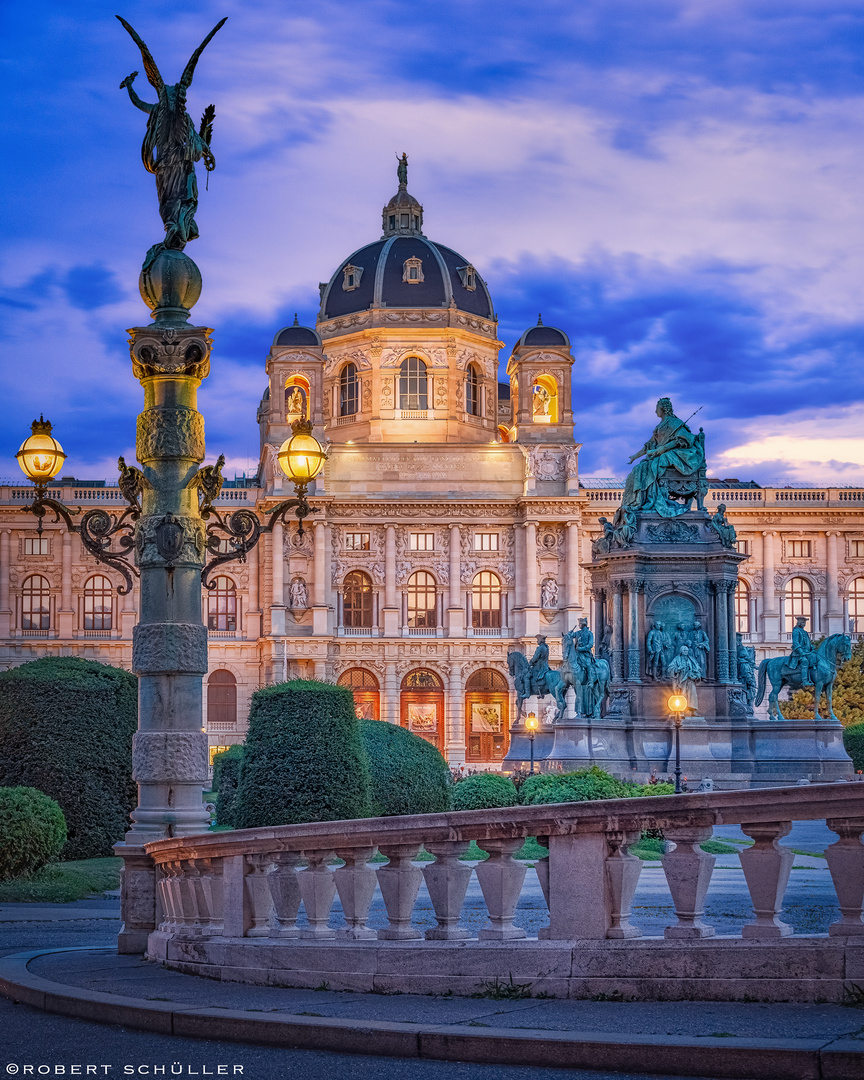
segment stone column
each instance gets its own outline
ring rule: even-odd
[[[57,614],[57,626],[59,638],[69,640],[73,635],[75,616],[72,599],[72,534],[64,529],[62,536],[61,602]]]
[[[327,581],[329,534],[329,526],[327,522],[319,519],[315,521],[314,532],[314,576],[313,599],[313,635],[328,635],[329,607],[327,603]]]
[[[395,661],[385,661],[385,671],[383,693],[380,703],[380,714],[381,720],[396,724],[400,724],[400,682]]]
[[[272,598],[271,607],[271,636],[285,636],[286,614],[284,599],[284,533],[282,521],[276,521],[272,528],[270,549],[271,561]]]
[[[728,582],[726,593],[728,637],[729,663],[729,670],[730,682],[738,683],[737,666],[736,614],[735,601],[736,582]]]
[[[641,682],[641,631],[639,605],[639,595],[645,585],[642,581],[637,579],[627,581],[626,585],[628,592],[628,623],[627,682]]]
[[[247,554],[248,579],[247,602],[247,609],[245,613],[245,630],[244,637],[249,640],[257,640],[261,635],[261,616],[259,596],[259,549],[257,545]]]
[[[524,570],[525,592],[525,620],[524,635],[533,636],[539,633],[539,606],[540,602],[538,584],[537,547],[537,527],[536,522],[530,521],[525,523],[524,532],[524,543],[525,557]]]
[[[843,605],[839,594],[838,567],[838,533],[830,531],[826,534],[827,554],[827,605],[826,617],[823,623],[823,632],[827,635],[844,632]]]
[[[448,706],[446,712],[446,749],[445,754],[450,765],[456,767],[465,762],[467,743],[465,709],[464,678],[462,665],[453,662],[447,688]]]
[[[762,625],[762,641],[779,641],[779,635],[781,630],[774,583],[774,531],[766,530],[762,532],[763,544],[763,581],[762,592],[763,602]]]
[[[0,533],[0,639],[9,637],[11,632],[12,612],[10,605],[10,530],[4,528]]]
[[[726,582],[716,582],[714,588],[714,635],[715,669],[717,681],[725,685],[729,680],[728,619],[728,612],[726,586]],[[710,675],[710,662],[707,669]]]
[[[392,524],[387,524],[385,532],[385,590],[384,607],[381,613],[383,619],[384,637],[395,637],[400,635],[400,610],[398,602],[396,584],[396,527]]]
[[[514,605],[512,621],[515,637],[523,636],[525,632],[525,617],[524,613],[525,597],[525,564],[524,541],[524,525],[518,523],[513,526],[514,532]]]
[[[449,538],[449,589],[447,619],[446,623],[448,635],[454,637],[464,636],[465,631],[465,607],[461,579],[461,540],[460,525],[451,523]]]
[[[572,521],[566,524],[566,584],[567,628],[571,629],[575,626],[583,608],[579,579],[580,569],[580,549],[581,545],[579,523]]]
[[[622,681],[624,677],[624,642],[623,619],[623,599],[624,583],[616,580],[611,586],[613,593],[613,641],[612,664],[612,679]]]

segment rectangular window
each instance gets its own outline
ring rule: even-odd
[[[226,751],[231,748],[226,745],[211,745],[209,748],[209,753],[210,767],[212,768],[214,764],[214,759],[216,755]]]
[[[45,536],[24,537],[23,554],[28,555],[49,555],[49,538]]]
[[[812,546],[811,541],[803,540],[791,540],[789,543],[789,556],[792,558],[811,558]]]
[[[362,532],[345,533],[345,549],[352,551],[370,551],[370,534]]]
[[[750,556],[750,542],[747,540],[736,540],[736,549],[739,554]]]
[[[412,533],[410,536],[410,550],[415,551],[434,551],[434,533],[430,532],[424,532],[422,533]]]
[[[499,551],[499,533],[475,533],[474,538],[474,551]]]
[[[850,540],[850,556],[854,558],[864,558],[864,540]]]

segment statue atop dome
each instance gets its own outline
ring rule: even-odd
[[[408,160],[406,152],[403,152],[400,159],[398,156],[397,174],[399,185],[401,189],[407,189]]]

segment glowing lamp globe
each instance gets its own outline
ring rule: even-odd
[[[38,485],[47,483],[55,477],[60,470],[66,457],[59,442],[51,436],[52,424],[40,416],[40,420],[34,420],[31,426],[32,435],[24,441],[16,455],[21,469],[29,479]]]
[[[538,726],[538,720],[536,714],[532,712],[533,713],[529,713],[525,720],[525,725],[527,729],[531,731],[535,730]]]
[[[293,435],[283,443],[276,456],[285,476],[298,485],[305,487],[318,475],[326,459],[326,453],[312,434],[312,425],[310,421],[298,420],[292,424]]]
[[[687,699],[684,695],[678,694],[672,694],[668,700],[668,706],[671,712],[676,713],[681,713],[685,711],[687,707]]]

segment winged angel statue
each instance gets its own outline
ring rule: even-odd
[[[193,53],[179,81],[173,85],[166,85],[147,46],[128,22],[116,16],[139,47],[148,80],[157,93],[159,99],[154,105],[143,101],[131,86],[139,72],[132,72],[119,86],[126,89],[133,104],[148,114],[146,131],[142,145],[142,159],[145,169],[155,175],[160,212],[166,232],[164,241],[150,248],[144,263],[144,270],[148,269],[156,257],[165,249],[183,250],[187,242],[198,237],[199,233],[194,216],[197,209],[198,193],[194,164],[203,159],[208,173],[216,167],[210,145],[215,109],[213,105],[206,106],[198,131],[186,109],[186,93],[192,81],[197,62],[204,49],[226,20],[222,19]]]

